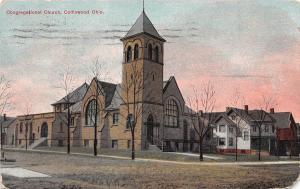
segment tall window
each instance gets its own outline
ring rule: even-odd
[[[132,49],[130,45],[127,49],[127,54],[126,58],[127,62],[130,62],[132,59]]]
[[[230,137],[228,141],[228,145],[231,146],[233,146],[233,138]]]
[[[155,60],[157,62],[159,62],[159,48],[157,47],[156,46],[154,50]]]
[[[137,43],[134,47],[134,60],[139,58],[139,47]]]
[[[169,127],[178,127],[179,118],[179,114],[177,105],[175,101],[171,99],[169,100],[168,100],[166,105],[165,112],[165,125]]]
[[[85,117],[86,125],[91,126],[93,126],[95,122],[95,116],[97,112],[97,114],[97,123],[99,123],[99,109],[98,107],[98,111],[96,111],[96,107],[98,105],[96,105],[97,103],[95,99],[93,100],[91,100],[88,104],[86,110]]]
[[[118,124],[119,120],[119,113],[114,113],[113,116],[113,123],[114,125]]]
[[[249,132],[248,131],[244,131],[244,138],[242,138],[246,141],[250,140],[249,139]]]
[[[269,132],[269,125],[265,125],[265,131],[266,133]]]
[[[150,43],[148,46],[148,59],[152,60],[152,50],[153,52],[152,46]]]
[[[133,124],[133,120],[134,122],[133,118],[133,114],[129,114],[127,117],[126,129],[130,129],[131,128],[130,124]]]
[[[19,130],[20,128],[20,133],[24,132],[23,131],[23,122],[20,123],[20,127]]]

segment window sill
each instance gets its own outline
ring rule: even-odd
[[[84,125],[84,127],[95,127],[92,125]]]

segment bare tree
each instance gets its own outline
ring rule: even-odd
[[[0,107],[1,129],[1,133],[0,139],[1,137],[1,152],[3,149],[4,138],[3,135],[3,122],[5,121],[4,119],[4,115],[8,108],[10,107],[11,103],[11,97],[12,97],[10,81],[7,80],[4,75],[1,75],[0,78]]]
[[[67,111],[66,121],[64,117],[61,116],[64,115],[61,113],[57,114],[61,117],[61,120],[65,122],[67,126],[67,153],[70,154],[70,137],[71,117],[72,113],[71,110],[71,106],[75,103],[71,101],[73,100],[71,99],[76,98],[75,96],[79,94],[75,93],[72,94],[73,90],[74,92],[75,81],[70,64],[65,64],[62,69],[63,69],[59,74],[59,79],[60,79],[58,88],[60,88],[63,92],[65,96],[63,98],[62,104],[66,106],[64,107],[68,110]]]
[[[238,138],[241,134],[241,131],[242,127],[241,123],[243,119],[241,114],[238,116],[236,116],[236,119],[232,121],[234,121],[236,125],[235,126],[235,134],[234,132],[235,140],[235,160],[238,161]],[[233,95],[231,96],[233,97],[232,99],[231,106],[235,108],[239,108],[243,106],[245,103],[245,99],[244,97],[239,90],[239,89],[236,88]]]
[[[98,122],[101,120],[98,120],[98,115],[101,115],[101,111],[102,113],[105,109],[105,101],[106,100],[102,101],[98,98],[102,95],[104,96],[105,95],[102,88],[99,85],[99,80],[105,80],[109,79],[109,73],[105,64],[100,62],[99,59],[99,57],[97,57],[90,68],[91,74],[92,79],[90,80],[95,80],[96,84],[92,90],[92,95],[96,101],[96,105],[95,112],[91,112],[94,114],[92,115],[94,118],[93,122],[94,128],[94,156],[97,156],[97,146],[98,142],[97,137],[97,128]],[[103,127],[101,130],[102,131]]]
[[[273,96],[267,96],[263,95],[261,104],[260,105],[260,110],[257,111],[257,115],[252,117],[256,126],[258,127],[259,134],[258,155],[258,159],[260,162],[261,158],[261,147],[262,131],[262,127],[268,122],[267,120],[268,116],[270,119],[270,116],[268,112],[270,108],[272,108],[276,105],[276,101]]]
[[[212,130],[213,126],[212,124],[215,118],[215,113],[214,115],[213,111],[215,107],[216,100],[215,95],[216,93],[213,84],[210,82],[206,82],[208,83],[204,83],[202,87],[200,93],[194,86],[193,89],[193,96],[188,98],[187,100],[189,105],[191,109],[189,113],[191,121],[191,123],[195,132],[198,136],[199,140],[199,160],[203,162],[203,143],[205,138]],[[192,111],[195,110],[196,112]]]
[[[143,74],[143,70],[138,68],[138,64],[136,63],[131,63],[129,69],[123,69],[123,82],[121,86],[121,90],[122,94],[119,95],[126,109],[125,114],[125,115],[121,113],[121,116],[127,120],[126,125],[126,127],[130,129],[131,135],[131,157],[133,161],[135,158],[135,134],[137,122],[141,117],[143,112],[142,105],[139,103],[142,96],[142,92],[144,89],[143,84],[143,80],[146,80],[148,76],[144,75]]]
[[[25,148],[27,151],[28,147],[28,127],[29,123],[31,119],[30,114],[32,111],[32,104],[30,99],[28,98],[26,98],[25,103],[25,113],[26,111],[25,116]],[[32,137],[30,136],[29,136],[30,139]],[[31,125],[32,123],[32,122],[30,123]]]

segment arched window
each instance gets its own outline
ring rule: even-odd
[[[127,49],[127,54],[126,58],[127,62],[130,62],[132,59],[132,49],[130,45]]]
[[[95,99],[94,99],[92,100],[88,103],[88,104],[86,108],[85,117],[85,121],[86,125],[91,126],[93,126],[95,122],[95,116],[97,113],[97,123],[99,123],[99,106],[98,109],[97,107],[98,111],[96,111],[97,103]]]
[[[139,47],[137,43],[134,47],[134,60],[139,58]]]
[[[159,62],[159,48],[157,47],[156,46],[154,50],[155,60],[157,62]]]
[[[153,52],[152,46],[150,43],[148,46],[148,59],[151,60],[152,60],[152,50]]]
[[[171,100],[168,100],[166,105],[165,106],[165,125],[168,127],[178,127],[179,125],[179,114],[178,107],[176,103],[173,99],[169,99]]]

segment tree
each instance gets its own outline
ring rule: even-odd
[[[240,116],[236,116],[236,119],[232,121],[234,121],[236,125],[235,126],[235,134],[234,132],[235,140],[235,160],[238,161],[238,137],[239,137],[241,133],[240,131],[242,128],[241,121],[242,123],[243,117],[242,119],[242,114],[238,115]],[[236,87],[236,90],[234,92],[231,104],[234,107],[232,108],[237,108],[241,107],[245,104],[245,100],[240,91]]]
[[[139,68],[137,63],[131,63],[129,68],[130,69],[123,69],[123,82],[121,85],[121,90],[122,94],[119,95],[121,99],[126,110],[123,114],[121,113],[122,117],[127,120],[126,125],[130,130],[131,134],[131,157],[133,161],[135,158],[135,134],[137,122],[141,117],[143,112],[142,105],[139,103],[142,96],[142,92],[144,89],[143,83],[143,79],[145,80],[148,78],[147,75],[143,75],[143,71]]]
[[[26,111],[25,118],[25,147],[26,151],[28,148],[28,126],[30,119],[31,121],[30,114],[32,110],[32,104],[30,99],[27,99],[25,103],[25,113]],[[30,136],[29,136],[30,139],[32,137]],[[32,124],[32,122],[29,123]]]
[[[109,78],[109,74],[106,67],[104,63],[100,63],[99,61],[99,57],[97,57],[90,68],[92,79],[94,79],[96,83],[96,86],[92,86],[95,87],[91,90],[93,94],[92,95],[96,101],[96,110],[93,115],[94,117],[94,124],[93,122],[94,128],[94,156],[97,156],[97,146],[98,142],[97,137],[97,126],[99,121],[98,119],[98,115],[100,114],[101,116],[101,112],[104,111],[105,107],[105,101],[106,100],[102,101],[99,99],[100,95],[105,95],[103,92],[103,91],[99,85],[99,80],[106,80]],[[101,130],[102,131],[103,127]]]
[[[203,144],[204,140],[212,130],[213,128],[213,122],[216,117],[213,111],[215,107],[216,100],[215,95],[216,93],[213,84],[210,82],[206,82],[208,83],[204,83],[202,87],[200,93],[194,86],[193,89],[193,96],[188,98],[187,100],[189,105],[191,109],[189,113],[190,118],[193,129],[198,136],[199,140],[199,160],[203,162]],[[195,110],[196,112],[192,111]]]
[[[1,131],[0,135],[1,141],[1,152],[3,149],[4,138],[3,135],[3,122],[5,121],[4,119],[4,115],[7,110],[11,105],[11,99],[12,95],[11,90],[11,86],[10,81],[6,79],[4,75],[1,75],[0,78],[0,111]]]
[[[256,126],[257,126],[259,133],[259,138],[258,155],[258,159],[260,162],[261,158],[261,146],[262,130],[262,126],[264,126],[268,121],[267,122],[267,117],[271,118],[268,112],[270,108],[273,108],[276,104],[276,102],[273,96],[267,96],[263,95],[262,100],[260,106],[260,110],[257,110],[256,117],[255,115],[252,117]]]
[[[71,116],[72,114],[71,109],[71,105],[75,104],[72,101],[72,99],[77,95],[79,94],[75,93],[71,93],[74,91],[75,82],[71,68],[71,65],[69,64],[64,64],[61,71],[59,74],[59,79],[60,79],[58,88],[59,88],[63,91],[64,95],[62,105],[63,103],[66,107],[67,111],[66,121],[65,118],[65,117],[61,116],[65,114],[61,113],[56,114],[58,115],[62,118],[60,119],[65,122],[67,126],[67,153],[70,154],[70,136]]]

